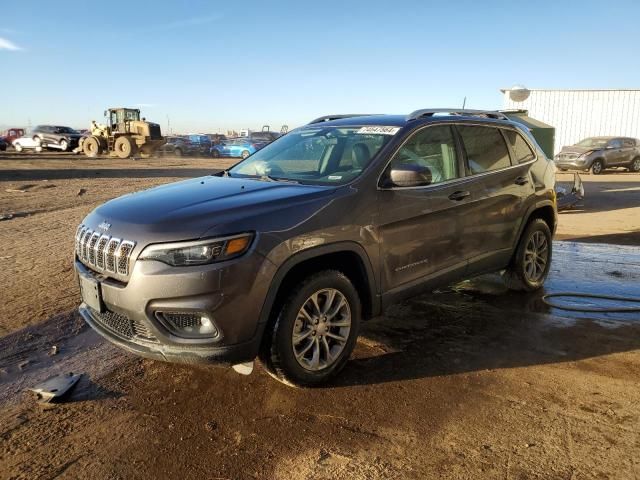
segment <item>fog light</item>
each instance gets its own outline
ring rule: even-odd
[[[203,335],[208,334],[212,336],[217,336],[217,328],[213,324],[210,319],[204,316],[203,315],[200,319],[201,323],[200,329],[198,333],[203,334]]]
[[[158,312],[158,316],[165,320],[171,330],[177,335],[185,337],[216,337],[220,334],[213,321],[207,316],[200,313],[164,312]]]

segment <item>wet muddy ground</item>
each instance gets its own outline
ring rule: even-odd
[[[586,178],[587,197],[583,210],[561,215],[559,236],[584,235],[588,226],[579,217],[598,213],[597,235],[613,235],[619,245],[556,242],[553,266],[545,291],[530,295],[506,293],[498,277],[490,275],[397,305],[383,316],[365,324],[354,356],[336,382],[321,389],[291,389],[273,381],[260,367],[248,378],[215,366],[194,368],[137,359],[104,342],[81,322],[73,310],[78,300],[68,253],[75,226],[96,204],[123,193],[226,166],[212,160],[167,159],[138,162],[78,160],[68,156],[0,157],[0,214],[9,210],[20,215],[0,223],[0,432],[0,478],[286,478],[291,479],[448,478],[634,479],[640,475],[640,314],[573,313],[546,306],[542,294],[569,291],[640,296],[640,248],[625,244],[640,224],[634,209],[640,207],[640,176],[617,174]],[[71,371],[84,375],[65,403],[42,406],[24,389],[51,375]],[[624,202],[608,210],[596,199],[608,198],[622,188]]]

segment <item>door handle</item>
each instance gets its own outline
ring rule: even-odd
[[[525,185],[529,183],[529,181],[527,177],[525,176],[520,176],[515,179],[515,184],[520,185]]]
[[[456,201],[460,201],[469,196],[470,196],[470,192],[466,191],[457,191],[453,193],[447,197],[451,200]]]

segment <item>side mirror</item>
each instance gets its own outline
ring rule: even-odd
[[[400,187],[416,187],[427,186],[432,183],[432,175],[431,171],[428,167],[412,164],[400,164],[395,166],[391,169],[386,187],[391,187],[395,186]]]

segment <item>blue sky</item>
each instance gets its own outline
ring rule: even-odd
[[[276,130],[284,123],[294,127],[324,113],[404,113],[420,107],[460,106],[466,95],[468,108],[496,108],[503,105],[499,88],[521,83],[531,88],[640,88],[640,2],[634,1],[528,1],[336,1],[159,1],[144,0],[112,1],[99,5],[84,1],[53,2],[32,0],[5,4],[0,25],[0,126],[54,123],[85,127],[91,119],[101,119],[105,106],[140,106],[147,118],[158,122],[166,129],[168,115],[174,131],[216,132],[227,128],[259,128],[266,123]]]

